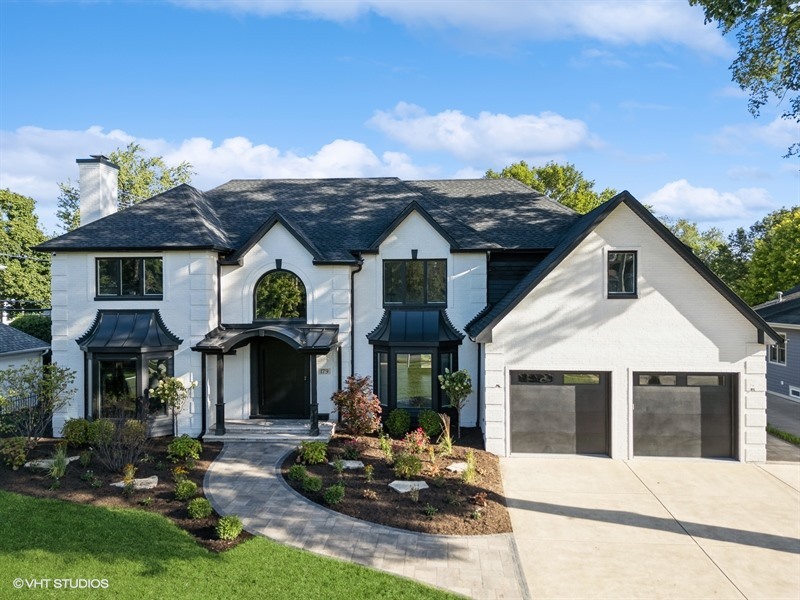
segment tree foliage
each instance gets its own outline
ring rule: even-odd
[[[777,291],[784,291],[793,287],[800,283],[800,207],[796,207],[788,211],[767,231],[763,237],[755,241],[747,278],[743,290],[746,300],[752,304],[756,304],[772,299]]]
[[[561,165],[552,161],[541,167],[531,167],[523,160],[503,168],[499,173],[490,169],[486,171],[485,177],[490,179],[507,178],[514,178],[581,214],[585,214],[611,198],[617,193],[615,189],[607,188],[599,192],[594,191],[595,181],[587,179],[572,163]]]
[[[192,173],[191,163],[183,162],[176,166],[167,166],[162,156],[150,157],[144,156],[144,148],[135,142],[131,142],[125,149],[119,148],[109,154],[109,160],[119,166],[118,195],[118,208],[122,210],[183,183],[190,183]],[[58,183],[61,192],[58,199],[58,210],[56,214],[60,221],[60,226],[66,231],[71,231],[79,225],[80,191],[69,179],[67,183]]]
[[[357,375],[350,375],[346,381],[346,388],[338,391],[333,394],[331,399],[340,415],[342,422],[349,431],[355,435],[363,435],[375,432],[380,428],[382,410],[379,399],[373,392],[370,377],[364,377]]]
[[[749,96],[749,110],[757,118],[762,107],[774,98],[788,103],[782,118],[800,122],[800,25],[800,5],[794,0],[689,0],[690,4],[703,6],[706,22],[716,22],[725,34],[735,30],[740,51],[731,66],[732,78]],[[800,142],[795,141],[789,148],[787,156],[800,153]]]
[[[697,223],[684,219],[672,219],[668,217],[661,217],[660,219],[670,230],[673,234],[692,250],[695,255],[708,265],[718,253],[720,248],[725,242],[724,233],[719,229],[713,227],[707,230],[701,230]]]
[[[15,318],[10,324],[10,326],[41,340],[50,343],[52,339],[51,329],[52,325],[51,317],[43,314],[24,314]]]
[[[258,285],[256,292],[256,319],[279,319],[304,317],[306,309],[306,295],[305,288],[299,278],[289,271],[273,271],[265,276]]]
[[[39,227],[38,218],[35,214],[35,200],[3,188],[0,192],[0,263],[4,268],[0,268],[0,300],[12,300],[41,307],[50,305],[50,261],[48,255],[34,252],[31,248],[47,240]]]

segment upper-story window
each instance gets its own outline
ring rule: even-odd
[[[633,298],[637,297],[637,251],[609,251],[607,255],[607,267],[608,271],[607,286],[607,294],[609,298]]]
[[[306,319],[306,289],[299,277],[290,271],[280,270],[274,270],[265,274],[258,282],[255,289],[255,320],[292,319]]]
[[[786,364],[786,334],[779,334],[783,338],[780,341],[769,346],[769,362],[782,365]]]
[[[447,302],[447,296],[446,259],[420,260],[385,260],[383,278],[384,306],[423,306],[427,305],[444,306]]]
[[[163,295],[163,261],[161,257],[133,258],[96,258],[97,298],[124,298],[161,299]]]

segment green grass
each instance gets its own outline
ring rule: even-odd
[[[235,599],[256,598],[304,599],[329,598],[406,598],[410,599],[451,598],[455,596],[416,583],[349,563],[324,558],[256,537],[223,554],[211,553],[195,543],[188,534],[163,517],[145,511],[110,509],[28,497],[0,491],[0,598],[132,598],[137,600],[171,598]],[[14,589],[13,580],[18,577],[28,579],[107,579],[109,588],[102,590]],[[351,540],[342,540],[344,547],[352,544]]]
[[[800,446],[800,437],[790,433],[778,429],[773,426],[768,424],[767,427],[767,432],[770,434],[790,443],[795,445]]]

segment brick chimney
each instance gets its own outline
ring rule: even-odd
[[[112,214],[117,211],[118,203],[118,181],[119,167],[103,155],[91,155],[91,158],[75,160],[79,166],[80,208],[80,225],[82,226]]]

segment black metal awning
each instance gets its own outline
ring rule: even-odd
[[[371,344],[412,345],[427,345],[460,344],[464,337],[452,324],[444,310],[385,310],[383,317],[377,327],[366,336]]]
[[[99,310],[94,322],[87,332],[75,341],[84,352],[113,352],[117,351],[138,352],[175,351],[183,341],[167,329],[158,310],[105,310]]]
[[[326,354],[339,345],[338,340],[339,325],[314,325],[295,323],[271,323],[265,324],[224,325],[216,328],[207,334],[204,339],[191,348],[196,351],[215,354],[225,354],[250,343],[257,338],[272,337],[281,340],[297,351],[308,354]]]

